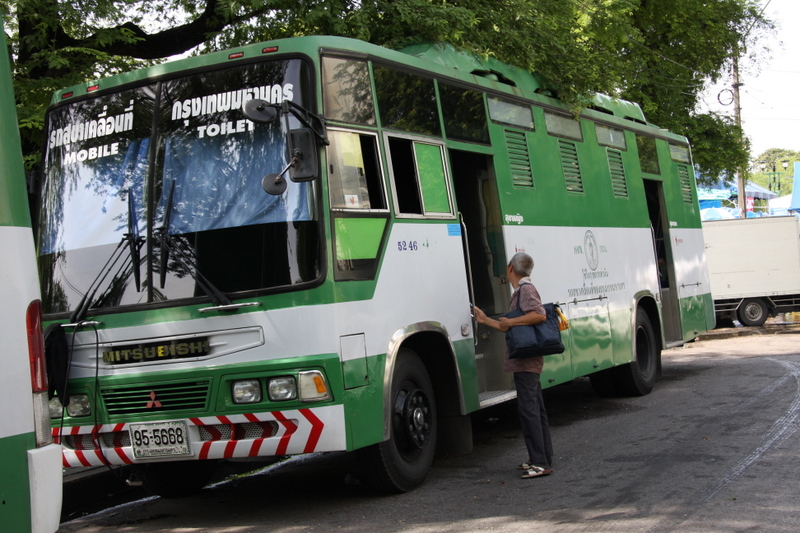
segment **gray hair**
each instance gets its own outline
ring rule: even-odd
[[[515,274],[521,277],[529,277],[534,267],[534,262],[532,257],[526,253],[522,252],[517,252],[511,259],[508,264],[511,266]]]

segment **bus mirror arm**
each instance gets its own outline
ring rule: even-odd
[[[243,107],[243,113],[249,120],[259,123],[271,123],[283,116],[285,128],[287,132],[287,143],[290,160],[287,166],[278,174],[267,174],[262,181],[262,187],[268,194],[279,195],[285,191],[287,185],[284,176],[288,170],[291,181],[297,182],[312,181],[318,177],[320,173],[317,148],[320,144],[326,146],[330,144],[327,134],[326,123],[324,119],[290,100],[285,100],[279,104],[272,104],[264,100],[253,99],[246,102]],[[292,129],[289,120],[291,114],[303,127]]]
[[[253,99],[246,102],[243,107],[243,113],[246,118],[254,122],[265,124],[273,122],[283,115],[287,120],[287,131],[288,129],[288,115],[292,115],[316,136],[318,143],[326,146],[330,144],[327,134],[326,123],[323,118],[311,112],[299,105],[289,100],[285,100],[279,104],[272,104],[264,100],[258,99]],[[315,127],[311,122],[316,122],[319,127]]]

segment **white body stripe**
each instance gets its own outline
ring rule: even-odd
[[[7,255],[0,261],[0,299],[3,309],[0,325],[3,341],[2,370],[3,374],[2,397],[4,404],[15,406],[3,413],[3,422],[0,426],[0,438],[33,432],[33,406],[31,401],[19,402],[20,398],[31,398],[31,382],[26,329],[26,310],[31,301],[38,298],[39,289],[31,228],[0,226],[0,240]]]
[[[365,334],[366,355],[386,354],[388,343],[396,331],[409,325],[429,321],[441,323],[454,341],[462,339],[460,326],[471,323],[466,276],[462,259],[461,237],[445,224],[399,224],[393,225],[383,265],[378,275],[374,299],[368,303],[359,301],[299,307],[212,317],[208,318],[97,331],[100,341],[99,351],[94,343],[96,334],[87,327],[78,332],[73,359],[72,377],[93,377],[98,363],[100,376],[108,374],[110,366],[102,362],[102,352],[121,345],[180,337],[208,336],[212,349],[212,356],[113,366],[113,375],[137,374],[146,370],[163,371],[204,367],[212,364],[237,364],[296,356],[339,353],[342,335]],[[397,241],[415,241],[419,245],[416,251],[399,251]],[[414,305],[396,305],[409,299],[409,290],[418,296]],[[219,353],[228,354],[222,359],[217,358]],[[380,320],[375,320],[376,312],[380,312]]]

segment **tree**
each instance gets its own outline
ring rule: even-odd
[[[198,3],[191,0],[88,0],[78,3],[49,0],[0,0],[0,9],[12,15],[7,24],[14,62],[20,124],[29,168],[38,158],[37,150],[50,94],[56,89],[153,63],[190,50],[201,52],[251,42],[307,34],[330,34],[357,38],[392,48],[419,39],[447,42],[474,53],[491,56],[542,75],[564,101],[578,111],[595,91],[640,102],[651,121],[689,137],[695,144],[695,160],[706,173],[729,170],[747,160],[747,147],[740,141],[742,133],[723,117],[693,114],[703,80],[718,77],[735,46],[742,45],[751,27],[767,27],[753,0],[677,0],[669,2],[650,0],[301,0],[206,0]]]
[[[751,180],[756,183],[772,190],[781,196],[785,196],[792,193],[794,181],[794,162],[800,162],[800,152],[787,149],[773,148],[765,151],[754,158],[755,164],[754,172],[751,175]]]
[[[721,0],[711,3],[692,0],[673,0],[669,2],[641,0],[632,17],[640,36],[635,45],[622,52],[632,67],[632,76],[623,80],[621,97],[640,103],[648,119],[661,126],[687,136],[692,143],[694,156],[703,175],[715,177],[723,173],[734,175],[737,167],[748,167],[749,143],[732,118],[713,113],[701,114],[694,112],[700,94],[707,79],[716,82],[730,67],[732,59],[745,49],[757,49],[754,45],[760,35],[772,25],[762,18],[760,6],[747,0]]]

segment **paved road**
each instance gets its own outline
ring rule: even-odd
[[[426,484],[411,493],[391,497],[377,495],[358,484],[351,455],[333,454],[295,460],[269,467],[259,473],[208,488],[196,497],[174,500],[156,498],[141,500],[61,524],[60,533],[109,531],[164,532],[412,532],[600,532],[604,531],[687,532],[800,532],[800,500],[797,489],[800,467],[800,336],[792,334],[731,337],[717,333],[685,347],[664,352],[664,376],[652,394],[642,398],[602,399],[595,396],[586,379],[545,391],[556,453],[555,474],[545,478],[522,480],[514,467],[524,456],[513,404],[503,406],[475,415],[475,450],[470,454],[437,458]]]

